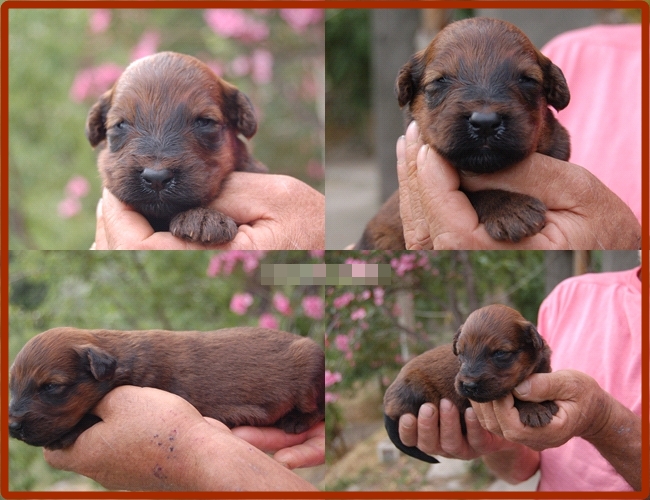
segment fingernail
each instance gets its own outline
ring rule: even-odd
[[[411,121],[407,128],[406,135],[407,139],[411,142],[416,142],[419,136],[419,129],[416,122],[415,121]]]
[[[474,409],[470,407],[466,409],[465,414],[465,420],[470,420],[474,421],[478,419],[477,418],[475,411],[473,410]]]
[[[405,158],[406,143],[406,139],[404,135],[403,135],[398,138],[396,146],[396,151],[397,159],[401,161]]]
[[[417,166],[421,168],[425,161],[429,150],[429,146],[425,144],[423,145],[422,145],[418,152],[417,160]]]
[[[515,392],[522,396],[527,396],[530,392],[531,385],[529,380],[524,380],[524,381],[519,384],[519,385],[514,388]]]
[[[402,427],[409,429],[413,427],[415,424],[415,418],[408,414],[407,415],[403,415],[400,419],[400,423]]]
[[[441,399],[440,402],[440,411],[444,411],[447,412],[451,410],[453,405],[451,401],[447,399]]]
[[[434,412],[432,407],[428,404],[423,404],[425,405],[422,405],[419,411],[419,415],[424,418],[430,418],[433,416]]]

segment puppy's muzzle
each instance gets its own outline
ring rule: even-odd
[[[495,135],[504,129],[503,118],[500,114],[493,112],[473,112],[468,119],[471,129],[472,135],[474,135],[480,139],[486,139]]]
[[[157,169],[145,168],[140,175],[145,188],[150,189],[154,191],[159,192],[167,188],[174,179],[174,172],[168,169]]]

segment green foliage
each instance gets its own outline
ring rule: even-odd
[[[323,190],[322,175],[318,166],[323,164],[324,116],[322,98],[324,83],[324,23],[311,25],[301,33],[296,32],[274,8],[264,12],[246,12],[269,27],[269,37],[256,43],[218,36],[206,23],[202,9],[114,9],[108,30],[93,33],[89,21],[92,11],[83,9],[9,9],[9,160],[10,182],[10,244],[12,249],[88,249],[94,239],[95,207],[101,194],[96,165],[96,156],[85,137],[84,130],[87,112],[98,96],[89,94],[81,103],[74,100],[71,90],[75,76],[82,70],[109,63],[125,68],[129,64],[132,51],[144,33],[160,34],[159,50],[172,50],[196,56],[205,61],[214,61],[224,68],[224,77],[246,92],[258,111],[258,132],[251,142],[251,148],[258,159],[269,166],[271,172],[291,175]],[[273,55],[273,77],[270,83],[255,82],[250,74],[237,77],[230,64],[239,56],[249,57],[258,48]],[[81,176],[90,182],[90,193],[81,199],[81,211],[70,218],[61,217],[56,209],[64,198],[67,183],[73,176]]]

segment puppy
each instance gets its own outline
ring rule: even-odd
[[[243,327],[204,332],[82,330],[64,327],[49,330],[32,338],[18,354],[10,370],[9,434],[31,445],[57,449],[70,446],[82,432],[101,419],[89,413],[102,397],[117,386],[128,385],[157,388],[179,395],[194,405],[202,415],[216,418],[230,427],[242,425],[274,426],[291,433],[303,432],[324,418],[324,352],[314,341],[287,332]]]
[[[384,399],[385,427],[391,440],[399,450],[411,456],[430,463],[438,463],[436,459],[424,453],[416,447],[405,446],[399,438],[398,421],[400,416],[407,413],[417,415],[420,406],[427,401],[437,406],[442,398],[448,398],[460,411],[462,433],[467,432],[463,415],[471,400],[481,403],[499,399],[507,395],[521,382],[533,373],[550,373],[550,349],[533,325],[524,319],[517,311],[502,305],[490,305],[474,311],[456,333],[451,344],[445,344],[419,355],[406,364],[386,392]],[[546,426],[559,409],[553,401],[538,403],[521,401],[515,398],[514,403],[522,423],[532,427]]]
[[[407,118],[418,122],[422,140],[461,172],[474,175],[495,172],[506,168],[537,152],[567,161],[570,154],[569,135],[553,115],[548,105],[560,110],[568,106],[570,93],[561,70],[537,50],[523,33],[513,25],[504,21],[482,18],[472,18],[450,24],[437,35],[427,48],[415,54],[400,70],[396,83],[396,93],[400,107],[408,106]],[[541,230],[544,225],[546,208],[542,202],[533,197],[501,190],[487,190],[475,192],[465,192],[477,213],[480,222],[492,238],[516,242]],[[405,249],[405,244],[399,210],[399,196],[396,192],[369,223],[357,247],[361,249]]]
[[[215,75],[205,64],[190,56],[169,52],[163,52],[134,61],[111,88],[90,109],[86,125],[86,136],[93,147],[102,146],[98,158],[98,167],[104,186],[120,200],[145,216],[155,231],[170,231],[173,235],[191,241],[209,244],[220,244],[232,240],[238,231],[233,219],[206,206],[218,196],[228,174],[234,171],[267,172],[266,167],[252,158],[237,134],[250,138],[256,133],[257,124],[252,104],[247,97],[233,86]]]

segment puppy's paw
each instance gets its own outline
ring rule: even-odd
[[[524,425],[531,427],[542,427],[548,425],[559,409],[555,402],[551,401],[545,401],[541,403],[527,402],[519,401],[518,405],[516,400],[515,406],[518,408],[520,420]]]
[[[536,234],[544,227],[546,207],[540,200],[527,195],[500,190],[487,190],[475,192],[467,192],[466,194],[477,212],[479,222],[484,224],[485,229],[494,240],[508,240],[516,243],[523,238]]]
[[[217,211],[200,207],[177,214],[171,221],[169,227],[171,233],[175,236],[189,241],[207,244],[222,244],[231,241],[237,233],[238,228],[233,219]]]

